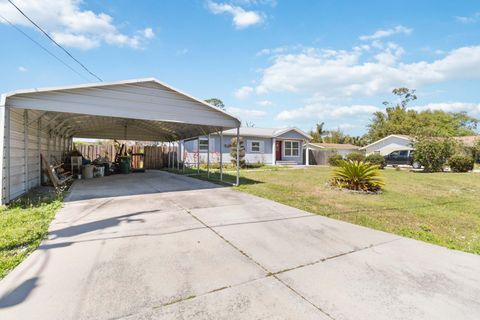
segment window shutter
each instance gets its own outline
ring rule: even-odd
[[[260,152],[263,153],[264,151],[264,141],[260,141]]]
[[[248,140],[247,141],[247,152],[250,153],[252,152],[252,141]]]

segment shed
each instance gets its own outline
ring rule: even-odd
[[[49,157],[60,157],[63,152],[72,148],[73,137],[88,138],[157,141],[177,141],[239,127],[241,122],[235,117],[201,100],[191,96],[153,78],[39,89],[18,90],[1,95],[0,104],[0,128],[3,138],[0,143],[3,154],[0,158],[0,175],[2,179],[1,202],[6,203],[40,184],[41,174],[40,152]]]

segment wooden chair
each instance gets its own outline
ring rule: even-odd
[[[65,183],[73,178],[73,176],[68,172],[61,172],[64,176],[64,178],[60,179],[58,175],[57,170],[61,170],[62,165],[64,164],[50,165],[49,163],[42,154],[40,154],[42,163],[42,171],[45,171],[48,177],[55,189],[60,189],[60,187],[65,185]]]

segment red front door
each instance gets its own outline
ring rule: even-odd
[[[282,148],[281,150],[282,146],[282,142],[280,141],[276,141],[276,161],[280,161],[281,160]]]

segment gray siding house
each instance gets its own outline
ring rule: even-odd
[[[294,165],[303,163],[303,147],[311,138],[308,134],[297,128],[285,128],[281,129],[267,128],[243,127],[240,130],[240,137],[243,138],[245,153],[245,159],[246,163],[284,164]],[[210,141],[207,136],[202,136],[195,140],[185,141],[181,142],[181,159],[189,164],[194,164],[198,161],[197,154],[199,148],[200,163],[206,163],[208,152],[211,164],[220,162],[220,152],[222,155],[222,162],[227,163],[231,161],[229,144],[232,138],[236,137],[236,129],[223,131],[223,143],[221,144],[220,134],[210,134]]]

